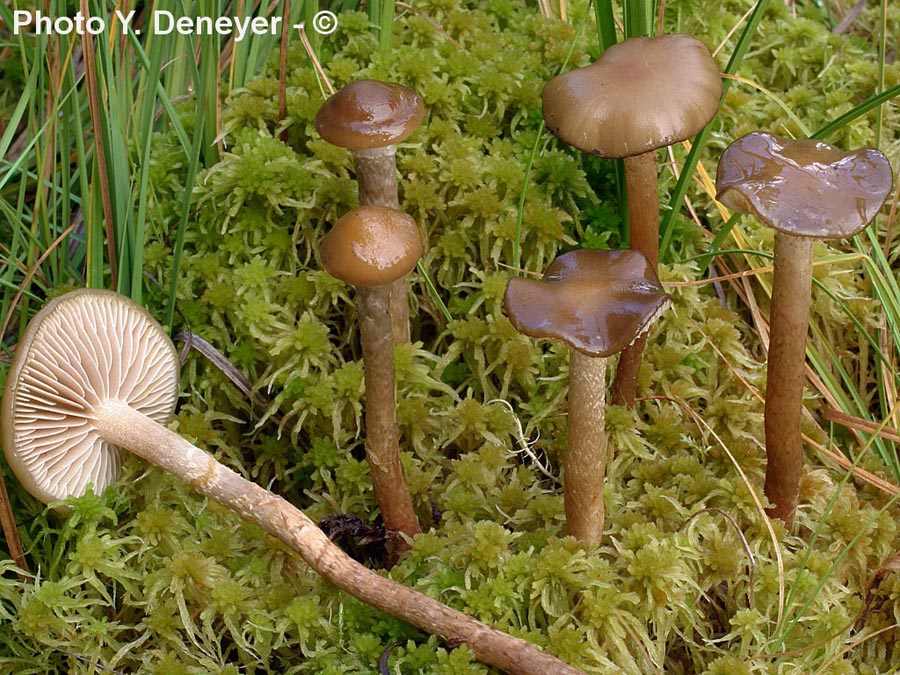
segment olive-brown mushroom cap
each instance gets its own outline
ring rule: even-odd
[[[359,80],[346,86],[327,99],[316,115],[315,123],[318,133],[331,144],[353,150],[374,149],[396,144],[408,138],[420,125],[424,117],[425,107],[422,98],[413,90],[403,86],[370,80]]]
[[[551,79],[543,90],[543,113],[548,129],[561,140],[583,151],[604,157],[619,158],[634,156],[684,140],[697,134],[715,115],[722,92],[722,82],[717,65],[703,43],[688,35],[676,34],[650,38],[640,37],[628,39],[609,48],[591,65],[564,73]]]
[[[753,214],[770,227],[787,234],[818,238],[846,238],[857,234],[873,219],[890,194],[893,178],[889,160],[878,150],[867,148],[846,152],[821,141],[784,139],[764,132],[753,132],[734,141],[723,153],[717,168],[717,200],[736,211]]]
[[[655,271],[640,252],[630,249],[609,251],[595,250],[575,250],[559,256],[548,267],[541,281],[519,278],[510,279],[504,297],[504,307],[511,322],[522,333],[531,337],[558,339],[580,352],[593,357],[607,357],[619,352],[648,330],[649,326],[668,306],[671,300],[663,290]]]
[[[139,304],[111,291],[81,289],[56,298],[35,315],[18,346],[8,376],[2,402],[2,440],[5,457],[16,476],[31,494],[45,503],[71,496],[81,496],[90,482],[98,494],[116,480],[119,464],[119,449],[100,439],[93,426],[94,410],[106,400],[123,402],[159,423],[167,422],[176,406],[178,386],[178,359],[174,345],[156,321]]]
[[[414,219],[401,211],[387,207],[368,205],[353,210],[338,220],[322,241],[320,248],[323,265],[331,275],[349,284],[367,287],[389,284],[407,274],[414,268],[422,253],[422,243],[420,234]]]

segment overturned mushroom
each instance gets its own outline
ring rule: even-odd
[[[767,459],[765,494],[773,505],[768,513],[791,526],[798,502],[802,462],[801,412],[812,275],[813,245],[816,239],[845,239],[859,233],[875,216],[889,195],[893,177],[887,158],[874,148],[846,152],[820,141],[786,139],[756,131],[736,140],[724,151],[717,168],[717,199],[731,209],[755,215],[760,221],[776,230],[765,409],[765,430]]]
[[[421,532],[400,462],[399,441],[400,435],[397,421],[390,303],[392,283],[406,274],[414,267],[422,252],[421,238],[414,219],[401,211],[379,206],[363,206],[348,213],[336,223],[320,244],[323,266],[333,276],[356,287],[359,322],[365,375],[366,451],[375,496],[387,531],[390,558],[405,547],[397,532],[411,536]]]
[[[406,87],[370,80],[359,80],[344,87],[326,100],[316,115],[315,126],[321,137],[333,145],[350,149],[356,166],[360,205],[382,206],[397,209],[399,205],[395,157],[397,144],[409,137],[421,125],[425,112],[424,102],[416,92]],[[404,277],[393,282],[391,299],[392,329],[395,342],[410,342],[408,293],[408,284]]]
[[[604,520],[603,481],[608,459],[605,426],[605,380],[606,358],[622,350],[647,331],[650,325],[669,305],[670,299],[663,291],[653,268],[642,254],[633,250],[577,250],[559,256],[547,269],[541,281],[516,278],[510,279],[504,298],[506,313],[517,330],[529,336],[562,340],[570,347],[567,449],[563,458],[566,533],[584,541],[600,541]]]
[[[722,84],[718,69],[705,45],[690,36],[678,34],[653,38],[635,37],[608,48],[594,64],[562,74],[550,80],[543,91],[543,113],[548,129],[561,140],[583,151],[607,158],[624,158],[631,248],[641,251],[655,270],[658,263],[659,235],[658,227],[657,150],[694,136],[710,121],[717,111],[722,91]],[[614,403],[634,406],[644,340],[638,339],[623,352],[618,365],[614,387]]]
[[[118,448],[125,448],[187,482],[192,489],[226,506],[285,542],[323,577],[356,598],[455,645],[466,644],[478,660],[514,675],[585,675],[527,642],[497,631],[433,599],[372,572],[343,553],[305,514],[282,498],[245,479],[159,423],[172,416],[177,392],[178,364],[175,350],[164,331],[143,309],[125,297],[108,291],[78,290],[55,299],[33,318],[17,349],[2,400],[3,449],[18,479],[40,500],[49,501],[82,494],[89,482],[99,491],[115,479]]]

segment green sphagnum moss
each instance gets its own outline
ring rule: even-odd
[[[418,89],[430,109],[425,125],[399,148],[400,201],[428,237],[422,264],[454,317],[448,323],[413,274],[413,344],[397,348],[396,363],[405,468],[422,523],[441,517],[389,575],[511,633],[527,637],[588,673],[808,674],[825,665],[844,648],[870,576],[898,546],[896,513],[875,490],[842,485],[834,472],[812,467],[804,483],[798,536],[783,537],[784,574],[792,594],[785,621],[778,625],[778,575],[771,544],[748,489],[719,443],[695,423],[679,401],[703,417],[760,490],[762,476],[761,404],[746,387],[765,388],[760,346],[744,315],[722,306],[710,286],[671,287],[675,305],[650,334],[640,389],[652,397],[633,412],[613,407],[607,415],[613,459],[606,486],[608,535],[597,549],[563,539],[560,485],[540,472],[541,461],[556,475],[565,440],[566,350],[517,335],[500,309],[516,232],[517,201],[540,124],[540,88],[562,68],[588,6],[572,3],[573,25],[547,20],[522,2],[423,0],[415,5],[458,44],[415,13],[397,18],[392,53],[380,54],[364,13],[341,13],[339,31],[321,42],[321,59],[336,88],[362,76],[393,81]],[[320,271],[316,244],[333,221],[358,204],[350,154],[319,140],[311,123],[321,102],[316,78],[300,45],[290,41],[286,120],[278,119],[278,58],[223,103],[224,157],[184,187],[187,168],[173,130],[154,135],[145,269],[167,289],[180,194],[193,190],[193,212],[177,287],[178,322],[218,347],[271,402],[266,410],[255,409],[225,376],[192,354],[185,365],[177,428],[246,476],[283,494],[318,518],[338,512],[377,519],[361,445],[362,372],[351,290]],[[489,674],[464,647],[449,649],[325,585],[277,542],[169,478],[126,460],[126,476],[115,490],[70,501],[69,516],[40,511],[12,487],[24,536],[38,573],[31,584],[16,581],[5,562],[0,580],[0,673],[91,673],[99,670],[70,653],[122,673],[160,674],[375,674],[382,650],[393,641],[391,673]],[[771,2],[739,74],[776,93],[815,130],[871,94],[877,65],[863,32],[848,37],[831,34],[816,3],[795,3],[799,18]],[[595,194],[611,194],[597,163],[549,140],[533,165],[523,213],[522,266],[537,274],[563,249],[618,241],[617,211]],[[799,133],[782,108],[749,87],[735,84],[727,93],[702,162],[708,171],[730,139],[755,129]],[[746,1],[667,3],[666,32],[692,32],[715,48],[749,6]],[[825,672],[887,673],[900,658],[895,631],[859,643]],[[818,277],[870,325],[873,306],[858,260],[822,268]],[[872,600],[861,636],[900,621],[900,580],[888,574]],[[856,328],[823,293],[815,293],[813,309],[833,345],[857,345]],[[703,252],[708,242],[693,222],[678,218],[673,258],[684,261]],[[853,147],[874,142],[873,115],[859,118],[830,140]],[[883,148],[898,165],[900,117],[885,107]],[[9,61],[0,61],[5,83],[0,110],[10,109],[23,77]],[[690,197],[703,223],[720,222],[709,197],[696,188]],[[771,235],[745,221],[746,248],[771,250]],[[693,280],[696,264],[683,262],[661,270],[665,281]],[[585,64],[595,55],[592,41],[580,38],[568,67]],[[896,50],[900,8],[888,8],[888,47]],[[154,311],[165,307],[166,292],[149,285],[145,299]],[[714,508],[735,518],[756,561],[751,563],[735,530]],[[863,10],[858,25],[873,26],[879,20],[874,5]],[[787,658],[759,656],[803,647],[839,635]],[[900,83],[900,67],[886,65],[885,86]],[[184,102],[176,110],[190,132],[194,111]],[[858,376],[859,362],[850,350],[840,358]],[[660,190],[671,191],[675,178],[664,170]]]

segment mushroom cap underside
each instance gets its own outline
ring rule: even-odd
[[[46,503],[70,496],[81,496],[90,483],[98,494],[115,481],[119,466],[118,449],[102,440],[93,428],[94,409],[108,399],[123,402],[162,424],[170,418],[176,404],[178,388],[178,357],[172,341],[147,311],[129,299],[114,292],[84,288],[54,299],[32,318],[16,350],[3,394],[1,419],[3,452],[15,475],[32,495]]]
[[[703,43],[687,35],[676,34],[650,38],[630,38],[609,48],[591,65],[564,73],[551,79],[543,90],[543,114],[549,130],[563,141],[583,151],[605,157],[618,158],[634,156],[684,140],[697,134],[715,115],[722,92],[722,82],[717,65]]]
[[[422,254],[422,240],[415,220],[404,212],[384,206],[366,205],[349,212],[337,221],[321,242],[320,251],[324,268],[333,276],[347,283],[359,286],[370,287],[389,284],[411,272]]]
[[[593,250],[575,250],[559,256],[547,269],[541,281],[515,277],[509,281],[504,299],[506,313],[517,330],[530,337],[558,339],[577,351],[593,357],[607,357],[620,352],[642,335],[670,304],[671,300],[663,290],[655,271],[642,254],[631,249],[609,251]]]
[[[763,132],[753,132],[734,141],[723,153],[717,168],[717,199],[724,205],[737,211],[755,215],[760,221],[781,232],[792,235],[827,239],[848,238],[860,232],[876,215],[890,194],[893,178],[889,162],[883,153],[869,147],[847,152],[821,141],[786,139]]]
[[[425,114],[424,102],[416,92],[404,86],[371,80],[359,80],[346,86],[327,99],[316,115],[315,124],[318,133],[331,144],[353,150],[375,149],[400,143],[407,138],[420,126]]]

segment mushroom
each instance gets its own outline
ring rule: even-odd
[[[729,208],[754,215],[775,231],[774,264],[765,408],[766,467],[765,494],[773,505],[767,513],[783,520],[790,529],[798,502],[802,462],[801,412],[812,273],[813,243],[818,239],[844,239],[859,233],[874,218],[892,189],[892,171],[884,154],[871,148],[846,152],[818,140],[788,140],[756,131],[733,142],[722,154],[717,171],[717,199]]]
[[[72,495],[82,495],[90,484],[98,495],[116,481],[120,465],[119,451],[104,438],[105,425],[114,427],[128,424],[127,420],[138,414],[146,421],[141,426],[166,424],[176,403],[178,392],[178,359],[174,346],[152,317],[141,307],[112,292],[81,289],[52,301],[32,319],[18,347],[8,375],[3,399],[0,426],[6,459],[17,478],[32,495],[46,503]],[[125,406],[134,412],[117,420],[111,409]]]
[[[722,83],[718,68],[704,44],[690,36],[677,34],[652,38],[634,37],[610,47],[591,65],[552,78],[543,90],[543,113],[548,129],[561,140],[583,151],[607,158],[624,158],[631,247],[643,253],[653,268],[657,268],[659,241],[657,174],[657,150],[696,135],[715,116],[722,92]],[[612,402],[633,407],[645,339],[639,339],[624,351],[618,364]]]
[[[370,469],[375,497],[388,533],[389,552],[399,552],[406,546],[398,531],[413,537],[420,530],[400,461],[399,434],[396,412],[394,366],[390,306],[392,283],[406,274],[414,267],[422,252],[422,244],[418,228],[412,217],[398,210],[380,206],[362,206],[343,216],[324,237],[320,250],[324,267],[333,276],[356,287],[365,381],[366,456]]]
[[[456,645],[466,644],[478,660],[512,674],[531,675],[585,675],[529,643],[489,627],[433,599],[371,571],[345,554],[298,508],[217,462],[211,455],[189,443],[161,424],[172,415],[177,396],[178,364],[176,352],[167,335],[146,311],[127,298],[108,291],[78,290],[56,298],[33,318],[15,354],[2,400],[3,449],[12,469],[32,495],[45,502],[82,494],[90,482],[98,492],[115,480],[119,448],[125,448],[188,483],[192,489],[218,502],[271,533],[297,552],[318,574],[359,600]]]
[[[561,255],[550,264],[541,281],[513,278],[509,281],[504,298],[506,313],[517,330],[531,337],[543,337],[561,340],[570,347],[567,448],[563,458],[566,533],[584,541],[597,542],[602,537],[604,518],[603,482],[607,458],[605,423],[605,374],[607,357],[621,351],[643,334],[670,304],[670,298],[663,291],[654,268],[640,252],[627,249],[614,251],[578,250]]]
[[[421,98],[414,90],[399,85],[370,80],[359,80],[346,86],[327,99],[316,115],[315,124],[318,132],[328,143],[351,150],[356,168],[360,204],[382,206],[397,209],[399,205],[395,156],[397,144],[409,137],[420,126],[426,109]],[[398,279],[393,286],[391,299],[392,327],[395,343],[410,342],[408,285],[405,279]]]

